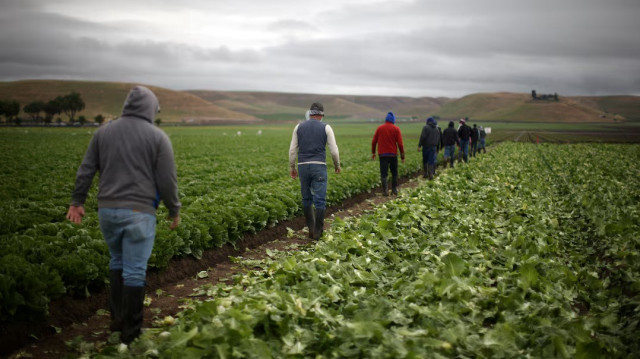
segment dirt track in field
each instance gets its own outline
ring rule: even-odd
[[[151,304],[145,308],[144,319],[144,328],[152,327],[154,321],[169,316],[175,316],[181,309],[185,298],[190,298],[194,291],[208,283],[216,284],[220,281],[226,281],[234,275],[242,272],[247,269],[232,262],[229,257],[242,257],[246,259],[267,259],[267,250],[288,251],[295,247],[302,248],[312,246],[314,242],[308,239],[303,216],[281,222],[274,226],[253,234],[246,234],[242,240],[236,244],[236,248],[230,245],[206,251],[200,260],[190,257],[173,260],[167,269],[160,271],[150,271],[147,275],[147,297],[151,299]],[[106,343],[109,337],[109,320],[107,300],[107,292],[106,288],[86,298],[77,299],[69,297],[50,303],[50,314],[46,321],[35,323],[21,323],[0,330],[0,356],[11,358],[60,358],[76,350],[66,343],[80,337],[83,344],[100,347]],[[329,227],[335,217],[346,218],[360,215],[381,203],[391,200],[394,196],[383,197],[379,187],[369,192],[363,193],[346,200],[340,205],[327,208],[325,229]],[[419,173],[410,177],[399,179],[400,191],[415,187],[425,181]],[[202,271],[207,271],[208,277],[197,280],[197,274]],[[289,228],[294,231],[294,235],[288,235]]]

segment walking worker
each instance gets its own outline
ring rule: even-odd
[[[450,161],[451,167],[454,168],[454,163],[455,151],[456,145],[460,147],[460,141],[458,135],[458,133],[454,127],[454,122],[450,121],[448,125],[447,129],[444,130],[443,135],[444,157],[444,167],[447,168],[447,162]]]
[[[426,125],[423,127],[419,141],[418,150],[422,149],[422,153],[424,174],[423,177],[426,178],[433,179],[437,162],[437,154],[442,146],[442,135],[435,120],[431,117],[426,120]]]
[[[326,148],[328,143],[336,174],[341,172],[338,147],[331,126],[323,122],[324,109],[322,104],[317,102],[312,104],[308,113],[309,118],[298,124],[294,129],[289,151],[290,177],[294,179],[300,177],[303,210],[309,232],[309,237],[318,240],[322,237],[326,204],[327,181]],[[298,158],[298,166],[296,170],[296,154]]]
[[[486,153],[486,133],[483,127],[481,126],[479,126],[479,143],[478,150],[479,152],[482,151],[485,153]]]
[[[388,184],[387,179],[389,168],[392,176],[392,194],[398,195],[398,166],[397,151],[400,150],[402,164],[405,160],[405,155],[402,137],[399,127],[395,125],[395,116],[392,112],[388,112],[385,119],[385,123],[379,126],[375,132],[372,141],[372,160],[375,160],[376,146],[378,147],[378,154],[380,165],[380,170],[383,193],[384,197],[388,195]]]
[[[458,134],[460,142],[461,151],[463,155],[463,160],[468,163],[469,147],[469,143],[471,136],[471,128],[467,125],[465,119],[459,119],[460,125],[458,130]]]
[[[472,129],[470,139],[471,137],[471,156],[475,158],[476,152],[477,154],[479,135],[480,137],[479,130],[476,124],[474,124]]]
[[[161,199],[168,209],[171,221],[170,228],[176,229],[180,220],[179,212],[181,207],[178,195],[177,179],[172,146],[168,136],[152,124],[159,109],[158,99],[153,92],[142,86],[132,88],[125,101],[121,117],[102,126],[93,135],[76,176],[75,188],[66,218],[79,225],[85,213],[84,204],[96,171],[100,172],[98,190],[98,212],[100,227],[110,252],[109,273],[110,282],[109,305],[111,313],[110,331],[121,331],[121,342],[130,344],[141,332],[145,291],[147,263],[153,248],[156,225],[156,210]]]

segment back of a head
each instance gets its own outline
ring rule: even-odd
[[[309,112],[309,116],[324,116],[324,108],[322,104],[318,102],[314,102],[310,107]]]
[[[392,112],[388,112],[388,113],[385,118],[385,122],[389,122],[390,123],[395,124],[395,120],[396,120],[395,116]]]
[[[448,125],[449,128],[453,128],[455,124],[454,125],[454,121],[450,121]]]
[[[130,90],[123,107],[122,117],[128,116],[141,118],[153,124],[155,117],[159,110],[159,102],[155,94],[147,88],[143,86],[136,86]]]

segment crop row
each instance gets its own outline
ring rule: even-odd
[[[64,219],[74,182],[75,174],[92,133],[79,130],[44,129],[6,130],[1,133],[0,170],[0,195],[3,200],[0,206],[0,321],[15,320],[45,313],[50,300],[64,294],[87,296],[95,289],[104,286],[107,276],[109,254],[98,227],[95,185],[86,202],[87,214],[81,226],[74,226]],[[260,135],[249,126],[239,131],[233,128],[176,128],[167,130],[173,143],[178,172],[180,195],[183,205],[182,222],[177,231],[169,231],[166,224],[159,225],[150,264],[150,268],[165,268],[173,257],[188,255],[200,256],[204,250],[236,242],[245,232],[255,232],[298,214],[300,203],[299,183],[288,177],[288,148],[292,128],[263,128]],[[353,128],[336,126],[335,130],[340,148],[344,172],[339,175],[329,173],[328,203],[335,204],[355,194],[370,190],[379,183],[377,163],[369,159],[371,133],[375,129],[360,125]],[[402,176],[420,169],[420,155],[412,152],[400,169]],[[157,214],[160,221],[168,214],[162,206]]]
[[[265,262],[260,270],[236,276],[234,285],[219,284],[206,290],[210,298],[188,306],[173,326],[150,329],[126,351],[107,348],[96,357],[295,357],[498,357],[626,358],[640,352],[637,335],[640,318],[640,178],[634,163],[640,152],[640,145],[542,145],[510,143],[502,145],[467,166],[459,166],[363,216],[335,222],[324,240],[310,249]]]

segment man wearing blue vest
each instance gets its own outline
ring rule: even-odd
[[[289,151],[290,177],[294,179],[300,177],[303,210],[309,232],[309,237],[318,240],[322,237],[326,202],[327,179],[326,152],[326,147],[328,143],[336,174],[341,172],[339,153],[334,134],[330,125],[322,122],[324,115],[323,105],[319,103],[313,103],[308,112],[309,118],[296,126],[293,133]],[[296,170],[296,154],[298,158],[298,166]]]

